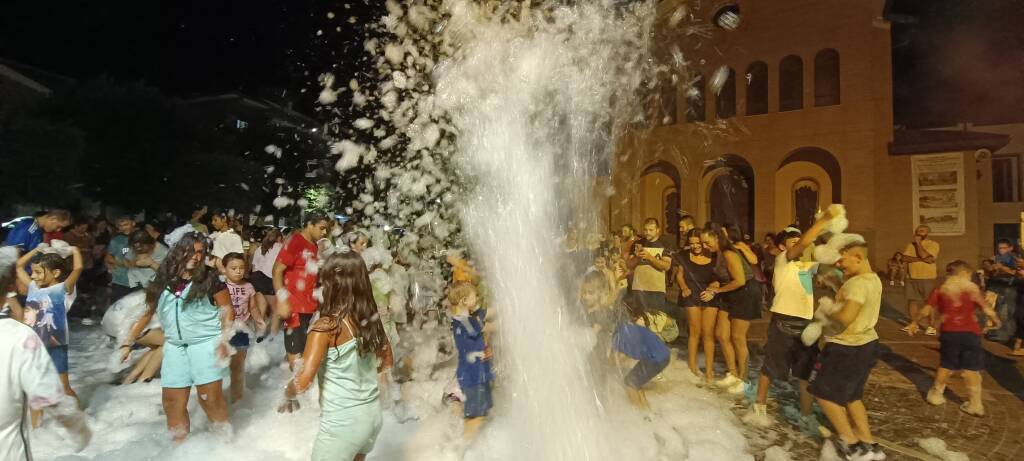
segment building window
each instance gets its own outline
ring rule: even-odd
[[[745,76],[747,84],[746,101],[746,115],[759,115],[768,113],[768,69],[766,63],[758,61],[751,64],[748,68]]]
[[[795,55],[791,55],[782,59],[779,70],[779,111],[785,111],[800,110],[803,106],[803,64],[801,58]]]
[[[1020,176],[1019,174],[1020,154],[1011,154],[1009,155],[1000,155],[992,157],[993,202],[1020,202]]]
[[[732,68],[728,68],[727,72],[727,76],[721,86],[717,93],[716,100],[716,113],[718,119],[726,119],[736,116],[736,90],[735,73]]]
[[[741,22],[740,9],[738,5],[732,4],[734,5],[727,5],[718,10],[713,17],[713,23],[718,27],[722,29],[731,31],[737,29]]]
[[[838,105],[840,102],[840,60],[839,53],[833,49],[825,49],[818,52],[815,58],[815,74],[814,78],[815,90],[815,106],[820,107],[825,106]]]
[[[814,223],[816,214],[819,207],[819,186],[816,181],[809,179],[803,179],[796,182],[793,186],[793,200],[794,222],[800,230],[807,230]]]
[[[666,234],[676,235],[678,231],[678,227],[680,204],[680,196],[676,188],[672,187],[667,189],[664,198],[664,217],[662,222],[665,223],[663,229]]]
[[[306,160],[306,167],[305,178],[316,178],[319,167],[319,162],[316,160]]]
[[[662,81],[660,99],[661,109],[661,125],[674,125],[677,120],[677,85],[670,80]]]
[[[706,85],[703,75],[698,74],[691,84],[687,92],[687,101],[686,122],[702,122],[706,121]]]

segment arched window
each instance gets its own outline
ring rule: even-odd
[[[746,115],[759,115],[768,113],[768,69],[766,63],[758,61],[749,65],[745,77],[747,82],[746,103]]]
[[[795,55],[789,55],[782,59],[779,70],[779,111],[789,111],[802,109],[803,105],[803,64],[801,58]]]
[[[660,91],[661,116],[660,125],[675,125],[677,118],[677,86],[669,79],[662,81]]]
[[[736,116],[736,89],[735,72],[732,68],[728,68],[724,82],[720,83],[721,85],[717,92],[716,99],[716,113],[718,119],[724,119]]]
[[[815,106],[819,107],[823,106],[838,105],[840,102],[840,60],[839,53],[834,49],[825,49],[818,52],[815,58],[815,72],[814,76],[815,84]]]
[[[794,184],[792,192],[793,197],[794,222],[800,230],[807,230],[814,223],[815,217],[819,207],[819,186],[817,182],[812,179],[801,179]]]
[[[703,75],[698,74],[691,84],[687,92],[687,99],[686,122],[702,122],[706,121],[706,84]]]
[[[664,197],[664,216],[662,221],[664,225],[663,229],[666,234],[676,235],[678,232],[678,228],[680,204],[680,197],[679,193],[675,187],[666,189]]]

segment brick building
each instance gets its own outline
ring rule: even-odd
[[[1019,162],[1002,155],[1000,149],[1024,146],[1010,144],[1014,132],[1024,133],[1019,125],[938,130],[898,130],[894,128],[891,34],[884,0],[743,0],[704,2],[699,10],[689,1],[688,13],[710,33],[701,46],[684,52],[694,71],[691,87],[662,85],[650,127],[630,131],[621,139],[610,179],[616,193],[608,202],[607,216],[612,227],[625,223],[639,224],[646,217],[660,217],[673,230],[674,209],[686,209],[699,221],[733,222],[755,238],[792,224],[809,225],[815,211],[836,202],[847,205],[852,231],[864,234],[874,249],[872,257],[877,266],[909,242],[917,222],[931,223],[943,247],[940,262],[961,258],[974,262],[991,254],[994,234],[1019,236],[1020,215]],[[738,13],[743,20],[734,31],[715,26],[717,16],[730,11]],[[665,0],[659,6],[658,27],[668,27],[668,17],[684,2]],[[726,65],[724,84],[716,94],[711,83]],[[654,53],[671,49],[672,43],[657,38]],[[997,189],[1008,182],[1014,192],[1000,195]],[[1000,173],[1012,164],[1012,174]],[[993,185],[993,158],[997,175]]]

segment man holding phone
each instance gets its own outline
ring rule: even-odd
[[[671,240],[661,235],[660,223],[654,218],[648,218],[644,223],[642,230],[644,238],[635,244],[632,253],[626,264],[633,274],[631,290],[646,311],[662,311],[681,324],[685,324],[683,319],[684,313],[682,308],[666,302],[666,273],[672,266],[670,255],[675,251],[675,246]]]

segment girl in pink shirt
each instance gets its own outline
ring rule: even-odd
[[[240,253],[228,253],[221,259],[225,269],[226,287],[231,297],[231,301],[234,311],[235,332],[229,343],[237,351],[231,356],[230,368],[231,372],[230,393],[232,403],[240,401],[244,395],[245,360],[248,348],[253,338],[261,335],[266,328],[265,315],[267,308],[266,300],[245,277],[246,273],[246,263],[244,255]]]

